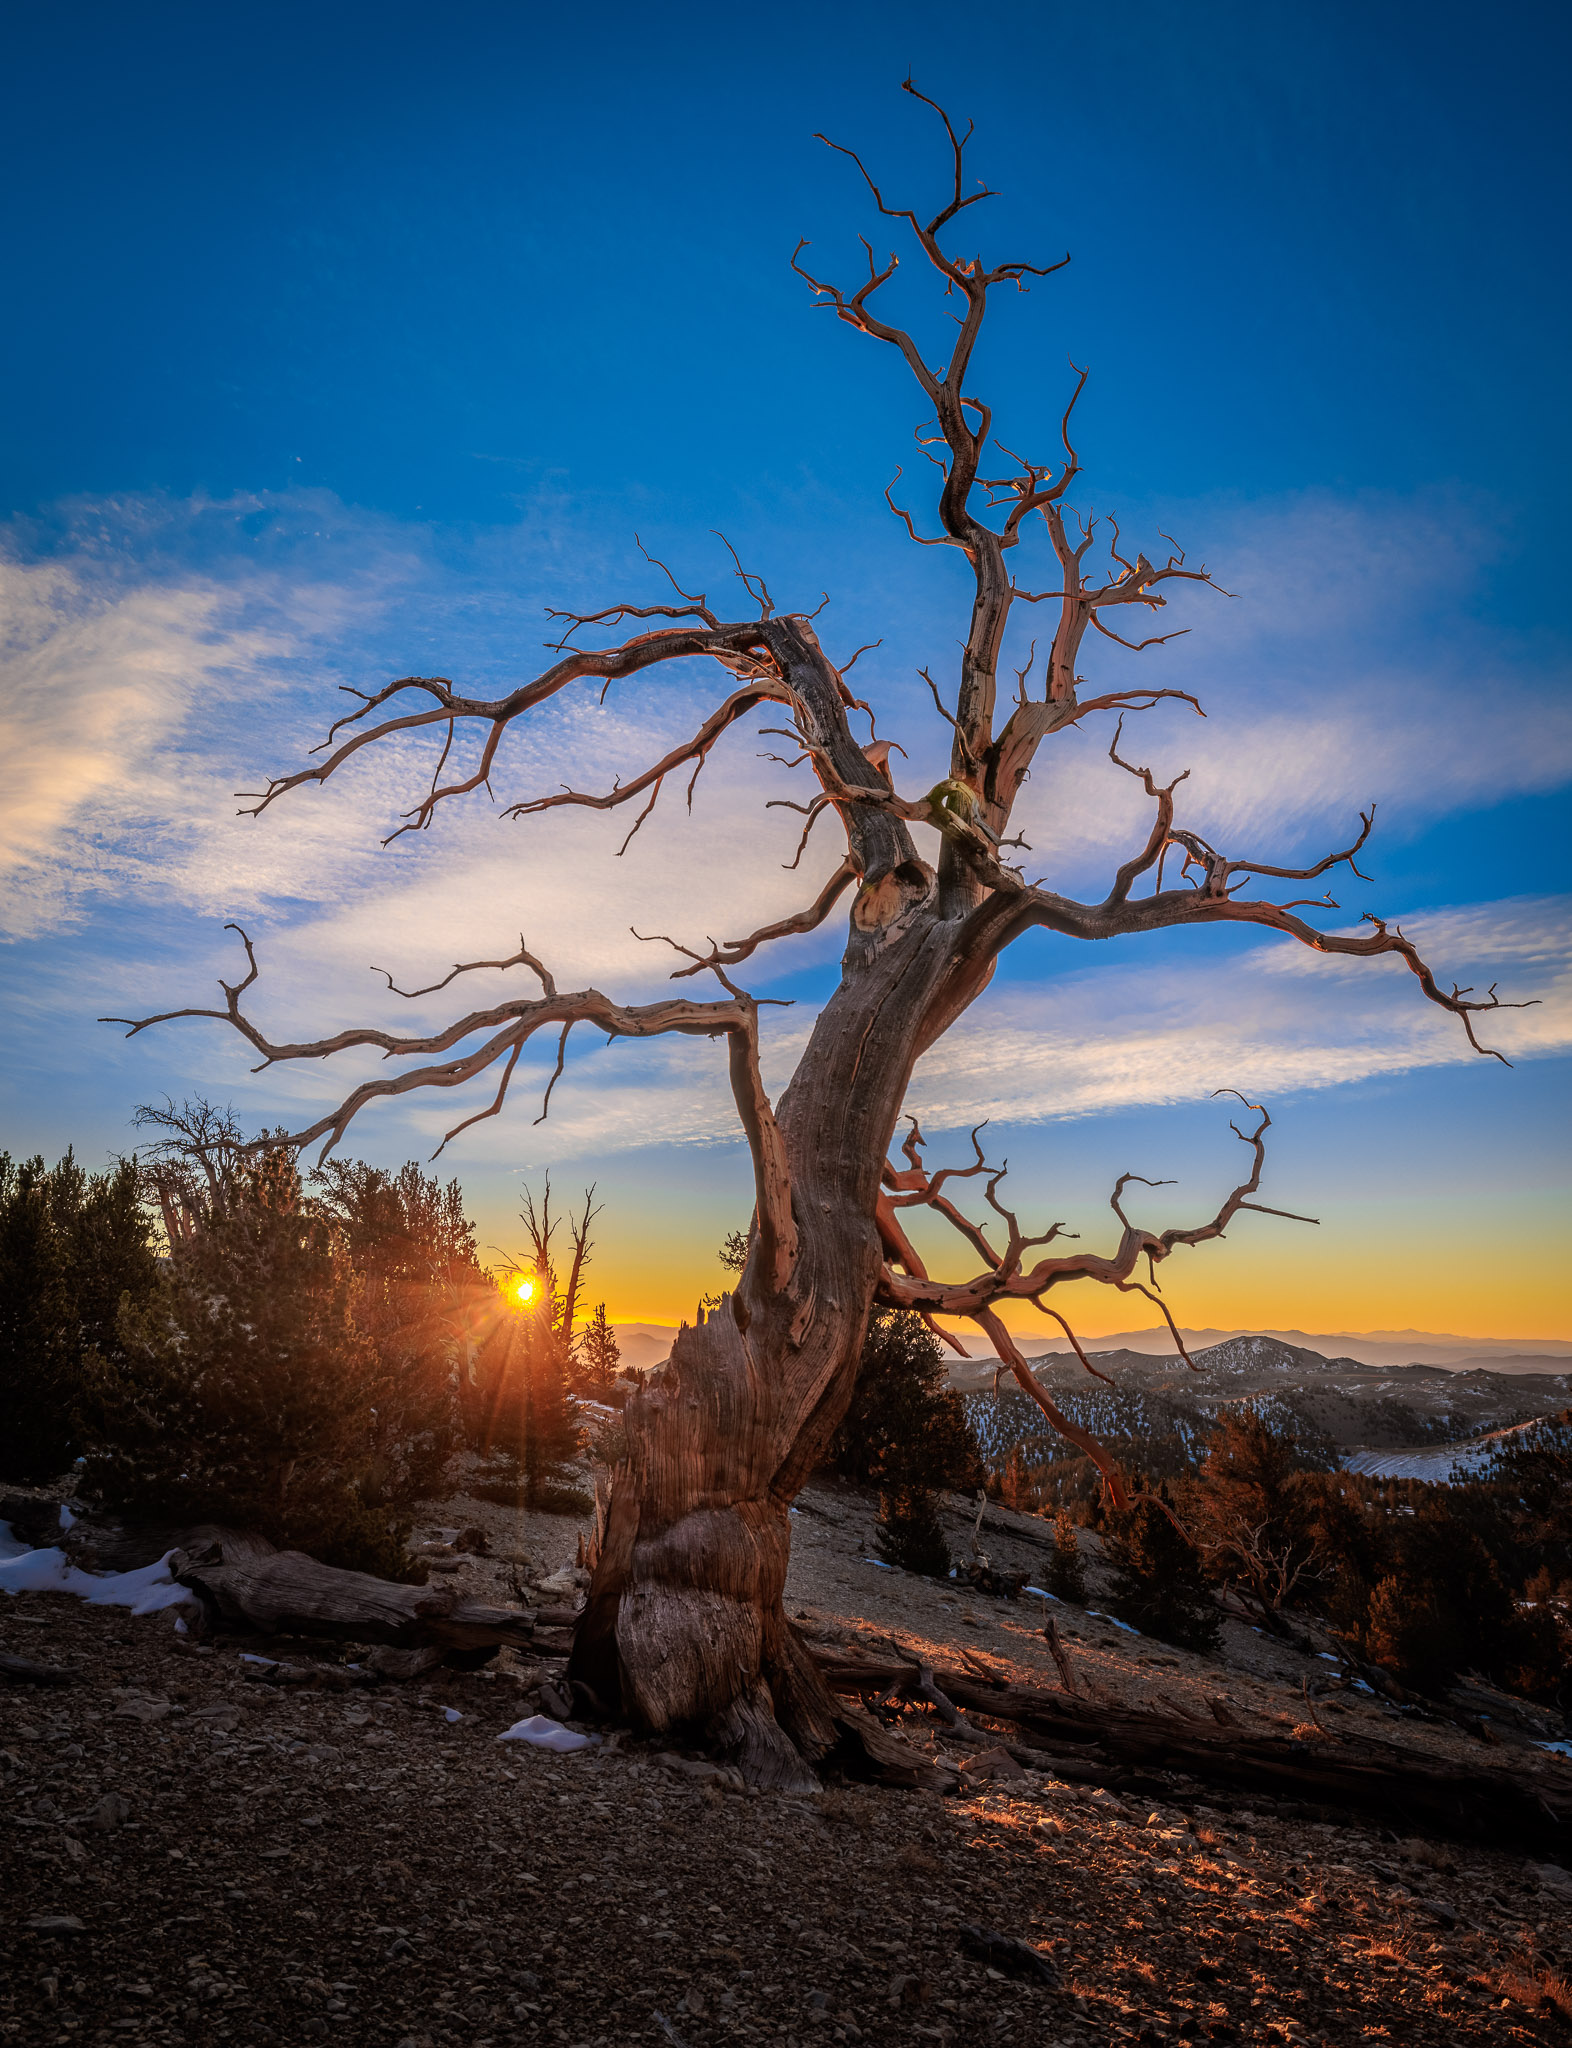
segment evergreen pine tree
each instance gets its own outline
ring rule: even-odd
[[[887,1562],[914,1573],[939,1578],[948,1577],[951,1560],[932,1491],[921,1487],[899,1486],[881,1493],[877,1537],[879,1553]]]
[[[579,1391],[594,1399],[604,1400],[612,1393],[620,1360],[620,1347],[606,1315],[606,1308],[603,1302],[598,1304],[591,1319],[577,1339],[575,1349],[575,1379]]]
[[[372,1345],[377,1363],[376,1434],[389,1488],[420,1499],[438,1493],[459,1436],[458,1396],[467,1321],[486,1285],[458,1181],[443,1186],[410,1161],[394,1175],[357,1160],[330,1160],[312,1173],[315,1207],[334,1224],[340,1245],[357,1279],[356,1326]]]
[[[1203,1581],[1201,1560],[1194,1544],[1159,1502],[1148,1496],[1139,1498],[1126,1513],[1109,1519],[1104,1538],[1107,1554],[1118,1569],[1118,1588],[1110,1604],[1120,1617],[1145,1634],[1203,1652],[1214,1647],[1222,1622]]]
[[[1047,1575],[1047,1589],[1059,1600],[1085,1606],[1088,1597],[1084,1566],[1079,1547],[1076,1527],[1066,1507],[1060,1506],[1054,1521],[1054,1548]]]
[[[916,1487],[970,1492],[983,1482],[983,1470],[978,1447],[960,1397],[948,1386],[941,1347],[917,1315],[879,1308],[870,1319],[856,1391],[830,1451],[833,1464],[846,1478],[884,1490]]]
[[[221,1208],[183,1243],[162,1284],[143,1304],[121,1310],[117,1355],[90,1359],[83,1406],[89,1441],[82,1489],[131,1517],[179,1524],[215,1520],[249,1529],[334,1564],[407,1576],[406,1527],[377,1467],[374,1420],[376,1355],[355,1324],[356,1280],[327,1222],[304,1203],[293,1163],[277,1151],[241,1172]]]
[[[156,1286],[158,1271],[148,1222],[139,1202],[136,1169],[125,1160],[104,1173],[88,1175],[69,1153],[51,1170],[40,1157],[19,1164],[0,1153],[0,1479],[43,1484],[61,1475],[79,1449],[78,1413],[90,1353],[115,1354],[120,1305],[143,1301]]]

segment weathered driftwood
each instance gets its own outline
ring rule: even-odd
[[[954,1791],[958,1782],[958,1772],[950,1765],[927,1757],[893,1734],[864,1707],[848,1705],[843,1701],[837,1704],[833,1718],[844,1749],[853,1752],[880,1782],[908,1789]]]
[[[1350,1810],[1413,1831],[1572,1859],[1572,1772],[1464,1766],[1371,1738],[1337,1736],[1315,1743],[1134,1708],[1119,1708],[1043,1688],[990,1685],[962,1668],[940,1668],[930,1679],[955,1706],[1013,1730],[1012,1755],[1040,1762],[1070,1760],[1070,1775],[1117,1783],[1121,1773],[1176,1773],[1256,1797],[1273,1797]],[[919,1695],[923,1674],[916,1664],[816,1653],[820,1669],[832,1691],[844,1696]]]
[[[534,1612],[465,1601],[452,1586],[410,1586],[324,1565],[300,1552],[274,1550],[261,1539],[221,1532],[199,1550],[177,1551],[170,1564],[176,1580],[200,1598],[210,1626],[221,1622],[240,1623],[268,1633],[356,1639],[404,1651],[432,1646],[447,1651],[472,1652],[533,1645],[537,1616]]]
[[[40,1547],[57,1541],[60,1530],[60,1502],[51,1496],[0,1492],[0,1522],[6,1522],[19,1540],[34,1547]]]

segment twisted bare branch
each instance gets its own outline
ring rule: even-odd
[[[242,998],[260,976],[255,945],[241,927],[230,923],[245,948],[249,971],[234,985],[220,978],[224,1008],[189,1007],[139,1019],[105,1018],[100,1021],[124,1025],[130,1038],[158,1023],[195,1017],[228,1024],[263,1056],[255,1072],[285,1061],[324,1059],[351,1049],[375,1048],[392,1059],[420,1058],[427,1063],[358,1086],[334,1109],[303,1130],[267,1141],[298,1149],[323,1139],[320,1160],[340,1143],[355,1116],[370,1103],[430,1087],[459,1088],[501,1062],[502,1073],[493,1103],[447,1132],[443,1145],[474,1123],[500,1112],[520,1053],[536,1032],[553,1024],[561,1029],[555,1069],[546,1092],[546,1106],[563,1067],[568,1032],[577,1021],[591,1023],[611,1037],[644,1038],[672,1033],[727,1038],[734,1098],[754,1155],[759,1226],[766,1249],[766,1268],[778,1289],[787,1285],[796,1256],[797,1230],[791,1211],[791,1181],[785,1150],[758,1066],[757,1003],[728,982],[726,999],[703,1002],[675,998],[645,1005],[620,1005],[595,988],[563,994],[542,969],[543,993],[539,998],[517,998],[466,1014],[435,1034],[407,1036],[359,1026],[313,1042],[272,1042],[242,1009]],[[449,1061],[431,1059],[482,1033],[481,1044]]]
[[[1043,1297],[1058,1286],[1087,1279],[1128,1292],[1141,1292],[1163,1309],[1160,1299],[1133,1277],[1143,1258],[1153,1271],[1179,1246],[1193,1246],[1221,1236],[1241,1208],[1288,1217],[1290,1212],[1266,1209],[1250,1199],[1258,1190],[1265,1159],[1264,1136],[1272,1121],[1262,1105],[1248,1104],[1260,1119],[1251,1133],[1229,1126],[1252,1153],[1251,1172],[1229,1194],[1214,1215],[1201,1224],[1154,1232],[1129,1222],[1122,1207],[1123,1190],[1141,1175],[1121,1175],[1110,1200],[1121,1227],[1120,1243],[1111,1255],[1082,1251],[1038,1260],[1027,1269],[1023,1260],[1028,1249],[1052,1242],[1065,1232],[1059,1223],[1036,1237],[1023,1233],[1015,1216],[996,1199],[1001,1168],[990,1181],[986,1198],[1007,1225],[1008,1241],[1002,1254],[980,1241],[985,1270],[958,1284],[933,1280],[923,1270],[895,1272],[887,1261],[880,1283],[880,1298],[891,1305],[938,1315],[972,1317],[1004,1300],[1026,1300],[1043,1307]],[[961,1226],[975,1246],[982,1236],[973,1226]],[[1181,1355],[1188,1356],[1169,1317]],[[1294,1216],[1290,1220],[1312,1222],[1316,1219]]]
[[[712,939],[710,954],[703,956],[694,955],[690,965],[674,970],[671,978],[686,978],[704,971],[739,964],[760,947],[782,937],[807,933],[823,923],[847,887],[859,879],[856,867],[848,855],[834,871],[812,904],[803,910],[760,929],[745,939],[717,944]]]

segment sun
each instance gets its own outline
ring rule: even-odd
[[[532,1276],[524,1275],[515,1282],[513,1292],[517,1301],[522,1304],[528,1304],[534,1297],[536,1290],[536,1281]]]

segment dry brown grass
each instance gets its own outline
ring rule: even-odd
[[[1545,1967],[1537,1967],[1530,1959],[1501,1971],[1494,1980],[1493,1988],[1502,1996],[1530,2011],[1553,2015],[1565,2024],[1572,2025],[1572,1987],[1560,1971]]]
[[[941,1866],[931,1851],[917,1844],[908,1843],[899,1850],[893,1860],[893,1867],[899,1874],[920,1875],[930,1875],[938,1872]]]
[[[1371,1942],[1364,1950],[1365,1957],[1378,1962],[1384,1962],[1403,1967],[1411,1966],[1414,1956],[1414,1943],[1412,1937],[1399,1933],[1389,1935]]]

